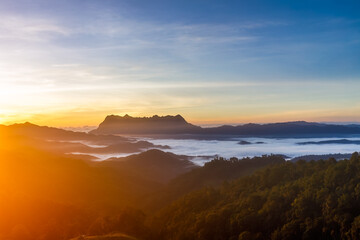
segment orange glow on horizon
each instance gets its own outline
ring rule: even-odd
[[[89,112],[59,113],[22,116],[13,115],[7,116],[6,113],[0,114],[0,124],[7,125],[18,123],[30,122],[37,125],[59,127],[74,127],[97,126],[104,120],[107,115],[116,115],[123,116],[127,114],[133,117],[150,117],[156,114],[160,116],[181,114],[187,122],[197,125],[207,126],[228,124],[233,125],[251,123],[257,123],[261,124],[268,123],[297,121],[320,122],[360,122],[360,116],[348,114],[341,117],[335,114],[330,114],[326,112],[316,115],[312,112],[293,111],[281,114],[254,115],[226,117],[219,114],[219,116],[207,116],[210,114],[193,116],[191,113],[186,114],[178,113],[177,112],[161,114],[157,113],[152,114],[144,113],[123,113]]]

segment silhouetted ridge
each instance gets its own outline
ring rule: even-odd
[[[102,134],[126,134],[147,135],[151,134],[155,135],[159,134],[190,138],[208,138],[232,136],[265,137],[298,137],[296,136],[306,137],[340,136],[360,134],[360,125],[353,124],[351,125],[340,125],[301,121],[261,124],[256,124],[252,123],[236,126],[226,125],[210,128],[202,128],[188,123],[181,115],[171,116],[161,116],[155,115],[152,117],[132,117],[128,115],[122,116],[111,115],[106,117],[96,130],[91,133]]]
[[[161,116],[155,115],[151,117],[133,117],[127,114],[122,117],[123,116],[114,115],[110,115],[105,118],[104,123],[118,123],[119,121],[126,122],[137,123],[156,122],[168,123],[173,122],[179,123],[188,124],[186,120],[180,115],[172,116],[169,115],[165,116]]]
[[[114,143],[126,141],[127,139],[123,137],[117,136],[97,136],[92,134],[81,132],[77,132],[51,127],[37,125],[27,122],[20,124],[14,124],[7,126],[3,127],[14,133],[21,135],[31,136],[33,138],[38,138],[42,139],[51,140],[72,141],[81,140],[97,143]]]
[[[21,124],[15,124],[8,126],[4,126],[0,125],[0,134],[4,135],[5,133],[25,137],[29,145],[36,146],[40,149],[52,152],[69,154],[73,153],[92,154],[126,153],[135,153],[152,148],[169,149],[169,146],[164,146],[156,145],[147,141],[139,141],[119,136],[111,135],[99,135],[82,132],[76,132],[52,127],[40,126],[28,122]],[[100,145],[96,147],[90,146],[89,144]]]
[[[161,116],[155,115],[151,117],[132,117],[127,114],[123,116],[111,115],[107,116],[103,122],[99,126],[96,130],[92,131],[92,133],[101,134],[171,134],[192,133],[197,131],[202,128],[193,125],[187,122],[181,115],[171,116],[169,115],[165,116]]]
[[[97,163],[102,166],[110,167],[114,169],[118,169],[131,176],[135,176],[138,178],[164,183],[179,175],[198,167],[193,162],[189,161],[187,156],[177,155],[170,152],[165,152],[156,149],[152,149],[145,152],[124,157],[118,158],[111,158],[105,161]]]

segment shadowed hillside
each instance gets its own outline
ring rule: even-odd
[[[43,146],[47,141],[19,134],[10,128],[0,126],[0,193],[0,208],[1,212],[0,227],[0,239],[13,240],[35,240],[39,239],[66,240],[80,235],[99,236],[116,232],[125,233],[140,239],[152,239],[153,231],[147,224],[148,218],[140,209],[150,213],[169,204],[178,197],[195,189],[210,185],[218,185],[223,181],[247,174],[267,164],[273,163],[264,158],[264,162],[258,161],[234,161],[216,160],[202,168],[196,166],[185,157],[157,150],[153,150],[123,158],[115,158],[102,162],[85,161],[59,152],[49,151]],[[166,184],[176,177],[180,178],[167,186]],[[154,209],[154,199],[156,203]]]
[[[175,177],[182,172],[191,170],[191,164],[187,162],[183,164],[183,157],[176,158],[176,155],[159,152],[154,155],[150,152],[123,159],[124,168],[119,165],[115,167],[111,166],[99,165],[62,154],[42,150],[41,143],[29,137],[16,134],[6,128],[0,128],[0,208],[1,213],[0,224],[0,239],[13,240],[30,240],[41,239],[62,240],[77,236],[81,233],[94,235],[108,233],[115,230],[140,236],[147,231],[145,227],[141,228],[140,223],[144,217],[141,211],[128,209],[129,206],[136,207],[147,196],[160,190],[163,179],[157,175],[163,171],[167,178]],[[128,226],[114,225],[120,219],[124,221],[134,221]],[[101,217],[110,216],[113,225],[109,224]],[[157,161],[164,163],[153,168]],[[141,163],[142,168],[134,167]],[[177,169],[172,172],[168,169]],[[132,173],[128,174],[131,167]]]
[[[165,183],[177,176],[184,173],[191,171],[191,170],[199,167],[190,161],[188,160],[186,156],[180,156],[169,152],[165,152],[158,150],[153,149],[142,153],[121,158],[112,158],[108,160],[98,163],[98,166],[105,166],[114,169],[118,169],[125,172],[127,174],[135,176],[139,178],[151,179],[158,182]]]
[[[285,162],[284,158],[279,155],[273,155],[265,156],[267,155],[261,157],[247,158],[240,159],[232,158],[228,160],[223,158],[218,158],[206,163],[202,168],[196,168],[191,171],[181,175],[170,181],[170,183],[160,192],[153,197],[148,203],[148,209],[158,209],[170,203],[180,197],[190,192],[206,187],[219,187],[225,181],[230,181],[245,176],[249,175],[258,170],[270,165],[281,164]]]
[[[73,240],[137,240],[137,239],[128,235],[124,234],[119,234],[120,233],[116,234],[109,234],[101,236],[82,236],[70,239]]]

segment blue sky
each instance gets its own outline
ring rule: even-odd
[[[129,114],[137,116],[159,114],[181,114],[191,121],[197,123],[223,123],[266,122],[300,120],[317,121],[360,121],[360,1],[155,1],[117,0],[57,1],[33,0],[3,1],[0,5],[0,80],[0,122],[30,121],[41,124],[64,125],[95,125],[108,114]]]

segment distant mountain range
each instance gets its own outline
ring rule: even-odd
[[[314,145],[331,144],[353,144],[360,145],[360,140],[355,140],[342,139],[338,140],[330,140],[318,141],[314,141],[300,142],[296,144],[303,145]]]
[[[279,123],[259,124],[255,124],[251,123],[237,126],[225,125],[217,127],[205,128],[188,123],[181,115],[172,116],[168,116],[138,117],[110,115],[98,126],[100,127],[90,132],[96,134],[112,134],[135,135],[168,135],[194,138],[206,138],[216,136],[222,136],[226,137],[233,136],[262,137],[310,137],[333,136],[341,136],[356,135],[360,134],[360,125],[353,124],[349,125],[340,125],[300,121]]]

